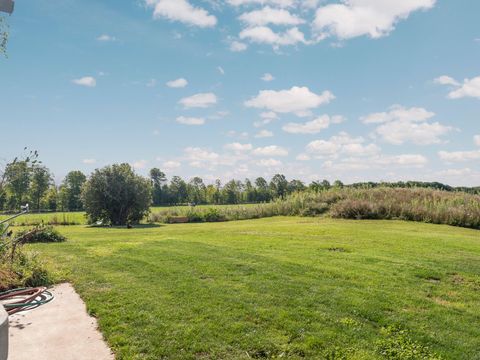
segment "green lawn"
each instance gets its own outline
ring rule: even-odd
[[[445,226],[395,221],[352,221],[282,217],[277,218],[221,223],[155,226],[132,229],[69,227],[59,228],[69,239],[67,243],[34,245],[57,269],[60,275],[72,281],[91,313],[98,317],[101,330],[119,359],[240,359],[263,358],[317,359],[433,359],[435,354],[444,359],[480,359],[480,231]],[[406,331],[390,333],[381,329],[392,326]],[[408,352],[422,355],[407,357]]]
[[[14,220],[12,223],[13,225],[22,226],[36,225],[41,223],[52,224],[56,224],[79,225],[86,224],[85,212],[54,212],[50,213],[30,213],[22,215]],[[154,213],[166,210],[175,211],[182,215],[186,214],[192,207],[184,205],[186,206],[163,206],[151,207],[150,212]],[[244,204],[240,205],[198,205],[197,208],[230,208],[256,206],[254,204]],[[0,221],[10,217],[12,215],[0,215]]]

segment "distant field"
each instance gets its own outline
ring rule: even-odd
[[[86,302],[89,311],[97,317],[103,334],[119,359],[325,359],[423,359],[478,359],[480,344],[480,235],[478,230],[400,221],[359,221],[290,217],[277,217],[266,219],[213,223],[169,225],[146,225],[132,229],[71,226],[57,228],[70,240],[59,244],[39,244],[30,247],[41,253],[60,278],[70,280]]]
[[[13,225],[34,225],[42,223],[56,225],[82,225],[86,224],[85,212],[55,212],[53,213],[31,213],[20,216],[13,221]],[[151,210],[152,213],[168,210],[174,211],[180,214],[186,214],[191,207],[189,206],[164,206],[160,207],[152,207]],[[255,206],[253,205],[247,204],[245,205],[199,205],[195,207],[199,209],[208,208],[225,208],[246,207]],[[0,221],[7,218],[10,216],[4,215],[0,215]]]

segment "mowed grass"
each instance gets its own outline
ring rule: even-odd
[[[263,358],[316,359],[407,359],[402,349],[411,347],[444,359],[478,359],[480,346],[480,231],[445,226],[395,221],[355,221],[285,217],[235,222],[150,226],[132,229],[90,228],[80,226],[58,227],[70,240],[60,244],[39,244],[31,246],[45,256],[61,277],[70,280],[87,304],[89,312],[98,317],[101,330],[119,359],[240,359]],[[393,326],[406,331],[401,337],[390,336],[381,328]],[[381,355],[386,346],[398,351],[398,357]],[[427,359],[419,355],[408,359]]]

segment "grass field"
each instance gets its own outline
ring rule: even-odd
[[[23,226],[36,225],[43,222],[47,224],[58,225],[82,225],[86,224],[85,212],[53,212],[51,213],[30,213],[22,215],[13,221],[11,225]],[[151,207],[151,213],[154,213],[168,210],[169,211],[173,211],[181,215],[185,215],[191,208],[190,206],[157,206],[155,207]],[[229,208],[246,207],[255,206],[257,205],[246,204],[241,205],[199,205],[195,207],[196,209],[217,208],[227,209]],[[12,215],[0,215],[0,221],[9,217]]]
[[[479,359],[480,335],[480,231],[445,226],[395,221],[356,221],[285,217],[237,222],[151,226],[132,229],[72,227],[58,228],[70,239],[66,243],[34,245],[57,271],[58,277],[69,279],[86,302],[90,312],[98,317],[101,330],[119,359],[245,359],[256,358],[329,359]]]

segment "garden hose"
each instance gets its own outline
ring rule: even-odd
[[[40,306],[49,302],[54,298],[52,293],[48,291],[46,287],[38,287],[34,288],[23,288],[15,289],[0,293],[0,301],[13,301],[11,302],[4,302],[3,305],[8,314],[11,315],[21,311]],[[23,296],[27,297],[18,299],[18,298]]]

